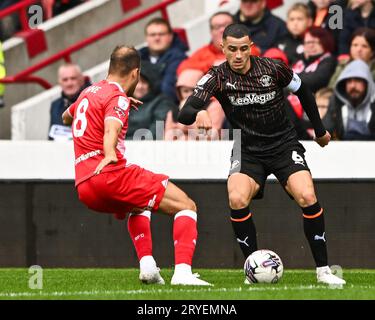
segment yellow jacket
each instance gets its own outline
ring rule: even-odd
[[[0,79],[4,78],[6,75],[5,65],[3,52],[2,50],[1,41],[0,43]],[[4,84],[0,84],[0,96],[4,96],[5,86]]]

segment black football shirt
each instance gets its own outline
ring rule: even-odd
[[[243,75],[232,70],[227,62],[212,68],[199,80],[192,96],[207,102],[213,95],[219,101],[228,120],[234,129],[241,129],[241,143],[243,151],[262,154],[274,152],[275,148],[282,148],[297,139],[297,134],[286,112],[283,89],[289,85],[293,78],[293,71],[283,62],[276,60],[251,56],[251,66],[249,71]]]

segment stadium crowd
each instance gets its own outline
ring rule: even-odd
[[[289,65],[309,87],[315,95],[321,118],[334,139],[341,140],[375,140],[375,0],[315,0],[293,3],[287,10],[286,22],[274,15],[270,9],[273,1],[261,0],[241,0],[238,10],[234,15],[224,11],[218,11],[210,17],[209,22],[211,41],[188,56],[188,43],[162,18],[153,18],[145,25],[145,46],[139,50],[142,61],[141,79],[135,93],[144,104],[138,111],[132,110],[129,120],[129,139],[140,136],[145,129],[152,133],[152,138],[169,140],[196,139],[197,135],[187,133],[197,131],[194,125],[185,126],[177,122],[177,116],[179,109],[202,77],[210,68],[224,62],[224,57],[220,45],[224,28],[235,21],[247,25],[253,43],[252,54],[280,60]],[[74,86],[75,92],[66,94],[59,75],[59,82],[62,87],[62,96],[52,103],[50,139],[53,132],[52,128],[65,135],[62,125],[59,121],[63,112],[89,82],[81,76],[71,81],[79,81]],[[314,139],[312,127],[296,95],[285,93],[285,106],[301,140]],[[230,128],[220,104],[213,98],[207,106],[213,122],[213,129],[206,139],[221,139],[220,129]],[[41,4],[45,7],[45,18],[50,18],[86,0],[42,0]],[[334,5],[341,7],[343,14],[342,26],[333,26],[337,19],[329,8]],[[5,0],[0,4],[0,9],[18,2],[16,0]],[[163,134],[156,134],[157,121],[164,123]],[[0,30],[1,41],[10,35],[4,32],[3,20]],[[80,72],[79,66],[66,65],[63,69],[71,69]]]

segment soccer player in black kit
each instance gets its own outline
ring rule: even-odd
[[[269,174],[274,174],[288,193],[302,208],[304,231],[309,244],[316,264],[317,282],[335,285],[345,284],[345,280],[333,275],[328,264],[323,210],[316,197],[312,178],[304,156],[305,149],[299,142],[294,128],[287,116],[284,104],[283,88],[285,88],[297,95],[315,130],[315,140],[322,148],[328,144],[331,137],[322,124],[313,95],[299,77],[283,62],[267,58],[251,56],[252,43],[246,26],[239,24],[231,24],[224,30],[222,47],[227,61],[216,67],[211,68],[198,83],[193,93],[188,99],[179,114],[179,122],[189,125],[195,122],[198,128],[207,130],[211,128],[211,120],[204,106],[213,95],[220,102],[227,117],[234,129],[241,129],[241,142],[235,141],[232,154],[231,167],[227,184],[233,229],[245,258],[257,249],[256,230],[249,207],[251,199],[262,198],[266,179]]]

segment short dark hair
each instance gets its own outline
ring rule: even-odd
[[[116,74],[122,77],[126,76],[133,70],[140,67],[140,56],[137,50],[133,47],[122,45],[116,47],[113,51],[110,58],[109,74]]]
[[[244,24],[240,24],[236,23],[235,24],[231,24],[226,27],[223,33],[223,39],[226,39],[228,36],[233,37],[238,39],[247,36],[250,38],[249,30]]]
[[[168,31],[168,33],[173,33],[173,30],[169,22],[165,19],[160,17],[157,17],[152,19],[146,24],[145,29],[145,35],[147,32],[147,28],[151,25],[156,24],[161,25],[165,25],[167,27]]]

